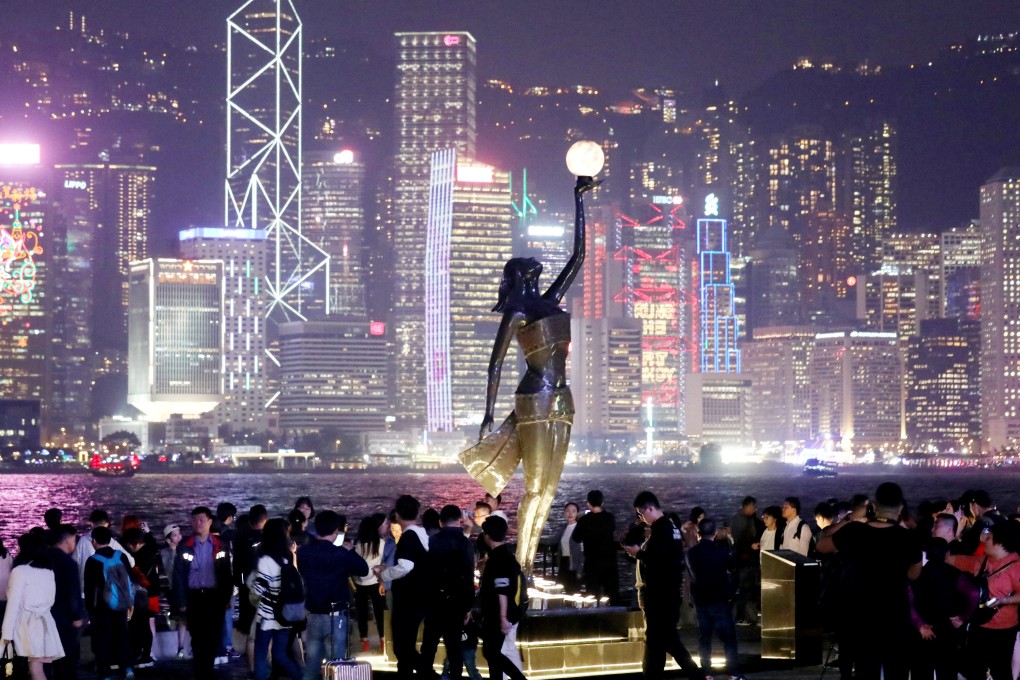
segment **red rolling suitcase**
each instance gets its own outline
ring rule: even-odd
[[[347,641],[347,658],[324,661],[321,670],[322,680],[372,680],[372,669],[370,663],[363,661],[359,661],[351,657],[351,629],[352,617],[348,614],[348,625],[346,633]],[[331,624],[331,631],[336,629]]]

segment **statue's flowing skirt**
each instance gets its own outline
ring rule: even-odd
[[[519,463],[524,462],[524,493],[518,509],[518,559],[525,571],[530,572],[543,527],[546,523],[565,461],[574,411],[572,397],[568,387],[544,392],[515,395],[515,409],[500,427],[476,445],[461,453],[460,458],[468,472],[491,495],[499,494],[512,477]]]

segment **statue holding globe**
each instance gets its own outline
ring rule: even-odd
[[[566,458],[574,410],[572,397],[566,381],[567,354],[570,342],[570,317],[559,305],[581,269],[585,254],[585,220],[583,195],[600,184],[592,177],[602,169],[604,154],[595,142],[578,142],[567,153],[567,165],[577,179],[574,189],[575,211],[574,245],[571,256],[562,271],[545,292],[540,291],[539,280],[543,265],[532,258],[512,258],[505,265],[494,311],[502,314],[489,365],[485,414],[480,430],[478,444],[460,454],[461,460],[470,474],[492,495],[498,494],[510,480],[519,464],[523,464],[524,492],[518,508],[518,535],[517,558],[525,572],[530,574],[543,527],[547,520]],[[524,355],[527,369],[516,391],[514,410],[496,430],[491,432],[503,361],[515,336]]]

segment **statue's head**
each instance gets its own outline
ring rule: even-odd
[[[492,311],[500,312],[505,311],[508,301],[514,297],[525,295],[530,291],[537,291],[538,280],[542,270],[542,264],[534,258],[512,258],[506,262],[500,284],[497,304],[493,307]]]

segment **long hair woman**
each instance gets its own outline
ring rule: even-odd
[[[499,494],[522,461],[524,472],[524,493],[517,512],[518,535],[517,558],[526,573],[530,573],[543,527],[547,520],[565,461],[574,410],[572,396],[566,382],[566,362],[570,339],[570,317],[559,305],[580,270],[585,256],[585,223],[583,195],[599,184],[592,177],[579,177],[574,189],[575,207],[574,247],[570,258],[557,278],[543,294],[538,283],[543,266],[533,258],[513,258],[505,264],[497,303],[492,311],[503,313],[489,364],[485,413],[479,435],[480,443],[460,455],[469,473],[492,495]],[[527,370],[516,390],[514,411],[495,432],[486,436],[492,429],[502,366],[507,352],[515,336],[524,354]]]
[[[385,514],[377,513],[363,519],[360,524],[354,549],[356,553],[365,560],[369,568],[367,576],[353,576],[355,587],[355,600],[357,615],[357,622],[363,652],[369,652],[368,619],[370,603],[380,640],[380,652],[384,647],[384,621],[385,603],[384,588],[373,571],[374,567],[383,563],[386,539],[381,533],[382,526],[387,523]]]
[[[4,650],[12,642],[17,656],[27,657],[32,680],[45,680],[44,665],[65,656],[51,609],[56,600],[56,584],[52,564],[47,555],[44,542],[38,534],[25,534],[19,538],[19,550],[18,563],[11,572],[7,590],[8,602],[3,618],[0,644]]]
[[[267,521],[264,527],[253,590],[259,597],[256,616],[256,631],[254,647],[255,675],[256,680],[268,680],[272,671],[269,659],[270,645],[273,651],[273,662],[290,678],[301,678],[301,670],[290,653],[291,627],[276,621],[274,610],[281,591],[282,565],[294,564],[288,521],[281,518],[274,518]]]

